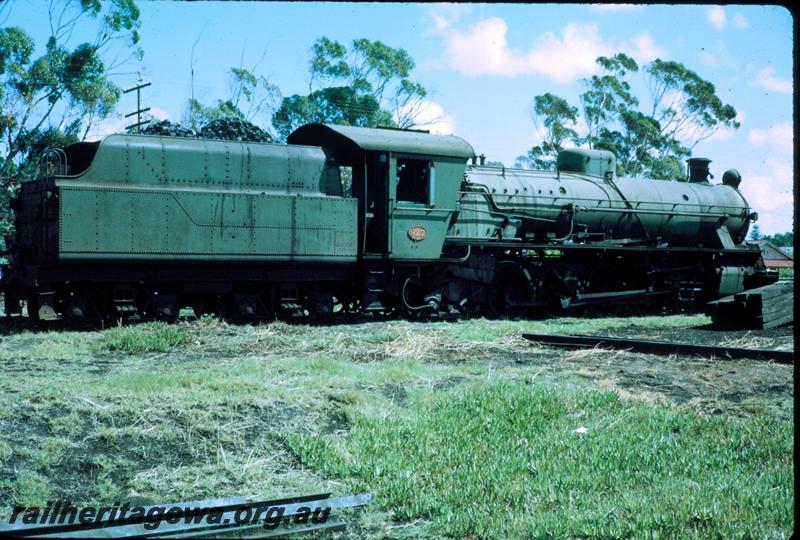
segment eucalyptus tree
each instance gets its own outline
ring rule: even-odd
[[[578,133],[573,128],[578,118],[578,109],[570,104],[564,99],[549,93],[535,97],[531,116],[535,127],[542,142],[532,147],[525,156],[519,156],[514,164],[519,167],[543,169],[554,169],[558,153],[563,149],[566,142],[575,143],[579,141]]]
[[[584,128],[582,133],[566,132],[561,127],[578,125],[578,111],[563,99],[548,93],[534,98],[534,126],[554,126],[575,144],[613,151],[617,157],[617,174],[629,176],[645,176],[657,179],[677,178],[684,174],[684,161],[698,144],[723,128],[736,129],[740,126],[735,108],[719,97],[713,84],[679,62],[656,59],[641,68],[634,60],[622,52],[610,57],[597,57],[597,74],[581,81],[580,102]],[[526,156],[518,158],[517,165],[553,169],[555,147],[545,135],[541,144],[531,148]],[[629,79],[632,73],[642,73],[648,94],[644,103],[635,93]],[[559,107],[536,107],[542,99],[547,103],[558,103]],[[576,114],[566,114],[574,109]]]
[[[260,123],[268,124],[280,101],[281,93],[278,87],[270,82],[266,77],[254,74],[255,67],[251,70],[240,67],[231,67],[228,72],[228,96],[226,100],[218,99],[213,105],[205,105],[193,97],[188,100],[183,122],[189,128],[197,130],[211,122],[222,119],[233,119],[255,124]]]
[[[48,5],[50,36],[38,49],[32,36],[20,26],[5,26],[0,29],[0,185],[0,202],[4,229],[11,225],[6,206],[8,194],[16,189],[18,183],[34,166],[36,155],[51,145],[63,145],[85,136],[93,123],[110,116],[122,93],[111,79],[114,70],[133,54],[141,59],[142,52],[139,48],[139,10],[134,0],[52,0]],[[25,9],[23,3],[0,3],[0,15],[7,18],[13,9]],[[76,36],[90,36],[85,40],[75,44]],[[126,52],[120,56],[118,45]]]
[[[389,46],[380,41],[356,38],[349,47],[323,36],[315,42],[311,49],[311,58],[309,65],[308,93],[304,95],[297,94],[283,98],[281,105],[273,117],[273,124],[280,137],[284,138],[296,128],[305,123],[318,122],[372,127],[381,125],[408,128],[420,125],[420,118],[426,107],[427,90],[420,84],[410,79],[415,63],[406,50]]]

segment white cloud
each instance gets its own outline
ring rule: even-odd
[[[450,27],[470,12],[472,7],[467,4],[453,3],[448,4],[438,4],[430,9],[429,13],[434,22],[436,31],[443,31]]]
[[[99,140],[113,133],[124,132],[126,126],[130,124],[130,119],[126,118],[119,114],[94,123],[87,134],[84,140],[91,141]]]
[[[159,121],[164,120],[170,120],[170,114],[166,110],[156,107],[151,107],[151,110],[149,112],[153,119],[155,119]]]
[[[449,64],[464,74],[475,76],[484,74],[515,75],[527,70],[522,52],[509,49],[506,37],[508,28],[504,20],[498,16],[480,21],[468,30],[451,30],[445,37],[445,57]]]
[[[562,83],[570,82],[581,76],[590,75],[596,68],[595,60],[599,56],[610,56],[616,52],[611,45],[603,41],[596,25],[577,23],[569,23],[562,30],[559,37],[549,32],[540,37],[536,42],[533,48],[528,51],[524,65],[528,71],[540,74]]]
[[[770,234],[791,230],[793,223],[794,208],[793,189],[793,165],[791,160],[769,156],[763,159],[761,165],[758,170],[745,169],[742,174],[743,179],[740,189],[750,205],[759,215],[758,225],[763,233]]]
[[[135,117],[126,118],[120,114],[117,114],[93,124],[84,140],[91,141],[99,140],[111,134],[125,132],[125,128],[135,122]],[[156,107],[152,107],[148,114],[155,120],[161,120],[170,119],[170,115],[166,110]],[[147,116],[146,112],[143,116]]]
[[[771,66],[767,66],[760,71],[755,79],[749,84],[771,91],[782,93],[792,93],[793,89],[793,82],[789,79],[780,79],[774,75],[775,69]]]
[[[737,132],[737,129],[732,128],[722,127],[713,134],[706,139],[708,141],[719,141],[731,139]],[[745,116],[743,110],[738,110],[735,119],[739,122],[740,126],[744,125]]]
[[[597,12],[626,12],[640,9],[643,6],[636,4],[591,4],[590,7],[591,10]]]
[[[446,113],[442,105],[434,101],[426,100],[416,108],[418,112],[414,115],[416,124],[415,128],[428,130],[432,133],[447,135],[454,134],[456,131],[454,118]],[[413,105],[400,108],[400,117],[408,113]]]
[[[667,59],[669,56],[668,52],[664,49],[656,45],[652,37],[646,34],[642,34],[633,38],[633,42],[634,48],[628,52],[639,63],[645,63],[657,59],[655,58]]]
[[[512,47],[507,41],[508,25],[501,17],[484,18],[467,29],[445,28],[442,33],[444,41],[444,60],[451,67],[468,76],[495,75],[511,77],[523,74],[538,74],[561,83],[567,83],[596,72],[595,59],[599,56],[610,56],[622,49],[640,62],[646,62],[658,57],[665,58],[669,55],[664,49],[656,45],[650,35],[642,34],[623,44],[614,44],[603,40],[596,25],[577,22],[568,23],[559,33],[549,32],[540,35],[527,50]]]
[[[724,28],[727,22],[727,16],[724,8],[720,6],[713,6],[708,8],[706,12],[706,16],[709,22],[715,27],[720,30]]]
[[[740,14],[735,14],[732,19],[733,24],[736,28],[741,29],[748,28],[750,25],[748,20],[744,16]]]
[[[770,147],[782,152],[789,154],[793,153],[793,126],[789,121],[784,123],[778,124],[765,129],[753,129],[748,134],[748,141],[755,146],[764,147]]]

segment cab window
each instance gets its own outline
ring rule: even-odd
[[[430,188],[432,171],[432,167],[430,162],[426,160],[421,160],[398,158],[397,163],[397,183],[396,196],[398,202],[407,202],[428,205],[431,203],[431,192]]]

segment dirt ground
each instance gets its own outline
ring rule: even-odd
[[[710,359],[678,355],[664,356],[598,348],[569,350],[528,342],[517,335],[471,347],[468,353],[440,335],[439,339],[419,355],[421,361],[436,363],[465,363],[510,370],[520,366],[520,376],[528,376],[531,367],[536,376],[552,380],[581,382],[616,391],[625,397],[652,402],[665,402],[687,407],[706,414],[758,415],[768,413],[785,418],[793,417],[793,366],[755,360]],[[794,325],[765,330],[723,331],[713,329],[710,325],[681,328],[657,328],[636,324],[636,318],[631,318],[631,325],[603,330],[600,334],[611,337],[634,338],[669,342],[794,351]],[[105,354],[94,359],[89,370],[100,373],[118,362],[127,362],[128,355]],[[194,348],[189,354],[181,349],[159,355],[169,362],[206,356],[206,352]],[[336,327],[356,336],[380,323],[355,321]],[[0,325],[3,334],[18,332],[29,324],[17,319],[9,319]],[[410,323],[419,330],[417,336],[436,335],[438,323]],[[33,331],[29,338],[18,337],[13,345],[24,348],[37,339],[36,334],[44,329],[25,328]],[[382,354],[364,350],[359,356],[380,358]],[[226,360],[250,356],[244,350],[241,354],[226,355]],[[575,331],[576,334],[592,335],[592,331]],[[455,383],[449,380],[437,381],[437,385]],[[25,369],[32,370],[35,366],[27,365]],[[14,366],[3,366],[9,370]]]
[[[702,345],[713,345],[746,348],[753,348],[783,350],[794,350],[793,325],[761,330],[732,331],[728,330],[717,330],[709,325],[694,328],[654,330],[650,328],[646,329],[632,325],[631,327],[607,331],[607,336],[648,339]]]
[[[668,402],[692,408],[706,414],[725,413],[739,415],[761,414],[768,411],[779,416],[791,418],[793,413],[793,366],[753,360],[708,359],[678,355],[662,356],[598,348],[575,350],[551,348],[531,343],[531,349],[510,361],[518,363],[540,365],[544,376],[550,378],[572,375],[589,380],[601,387],[615,390],[624,396],[654,402]],[[794,350],[793,326],[742,332],[719,331],[705,327],[657,330],[633,326],[606,331],[603,335],[625,338],[635,338],[683,343],[783,350]]]

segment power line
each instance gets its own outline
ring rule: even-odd
[[[141,114],[150,110],[149,106],[143,109],[141,106],[141,89],[149,86],[153,83],[149,81],[142,81],[140,73],[139,75],[137,84],[122,91],[126,94],[135,90],[137,95],[137,110],[125,115],[126,118],[136,114],[137,122],[125,127],[128,129],[136,128],[136,132],[140,133],[140,126],[149,123],[149,120],[141,121]]]

